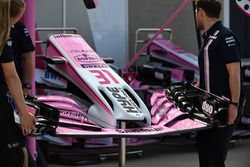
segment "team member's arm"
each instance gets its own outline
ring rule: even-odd
[[[240,91],[240,45],[238,41],[233,34],[229,33],[224,35],[219,44],[220,44],[219,48],[220,48],[222,59],[224,62],[228,72],[229,76],[229,86],[231,97],[231,102],[239,103]],[[229,107],[228,120],[228,124],[230,125],[234,123],[236,119],[238,111],[238,109],[237,105],[230,104]]]
[[[28,83],[32,84],[32,80],[34,72],[35,65],[34,64],[32,52],[25,52],[27,53],[23,53],[22,57],[23,67],[23,75],[22,82],[23,84]],[[31,94],[31,89],[28,88],[24,86],[23,89],[23,91],[24,95]]]
[[[239,103],[240,95],[240,63],[238,62],[233,62],[235,63],[230,63],[226,65],[229,75],[229,83],[231,95],[231,102]],[[234,123],[236,119],[237,115],[238,109],[236,105],[230,104],[229,107],[228,124],[230,125]]]
[[[16,105],[19,112],[20,118],[20,123],[23,134],[26,135],[32,132],[31,131],[31,130],[35,130],[35,119],[32,115],[28,113],[23,96],[22,88],[21,86],[21,82],[16,72],[14,63],[13,61],[11,62],[5,63],[1,63],[2,68],[4,73],[5,79],[9,89],[11,95],[14,100]]]

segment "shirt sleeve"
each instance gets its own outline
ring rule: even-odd
[[[240,48],[239,43],[235,36],[233,34],[229,33],[227,34],[225,34],[220,40],[219,45],[220,55],[221,55],[223,60],[225,64],[227,64],[235,62],[239,62],[240,60]]]
[[[5,45],[3,49],[2,55],[0,57],[0,63],[6,63],[14,61],[13,56],[13,54],[11,46],[11,42],[12,41],[8,40]]]
[[[17,30],[19,33],[18,37],[20,42],[19,41],[21,54],[22,53],[31,52],[35,50],[35,48],[32,41],[29,33],[27,28],[23,23],[19,22],[17,23],[19,24],[15,25],[17,29]]]

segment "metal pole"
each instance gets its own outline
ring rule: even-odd
[[[223,3],[224,10],[222,11],[224,11],[223,14],[223,22],[224,26],[231,28],[230,27],[230,1],[228,1],[224,0]]]
[[[196,15],[196,1],[193,1],[193,11],[195,23],[196,32],[197,38],[198,50],[200,50],[202,45],[202,42],[200,30],[197,28]]]
[[[22,20],[23,22],[26,26],[29,32],[30,36],[33,42],[34,40],[35,42],[35,25],[36,7],[36,0],[26,0],[26,9]],[[27,146],[33,159],[36,160],[36,141],[34,137],[27,137],[26,140]],[[33,78],[32,85],[32,93],[36,92],[35,91],[35,82]],[[34,51],[33,54],[35,54]],[[34,60],[35,62],[35,59]]]
[[[119,147],[120,148],[119,153],[119,167],[125,167],[126,157],[126,138],[120,138]],[[123,129],[127,128],[126,127],[126,122],[121,121],[123,122],[120,123],[120,128]]]
[[[62,9],[63,7],[62,14],[63,18],[62,19],[62,24],[63,28],[66,28],[66,20],[67,14],[66,11],[67,13],[66,8],[67,3],[66,5],[66,0],[63,0]],[[66,31],[63,31],[64,34]]]

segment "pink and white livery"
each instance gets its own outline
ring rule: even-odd
[[[63,76],[79,88],[90,99],[93,104],[88,110],[87,113],[88,118],[104,128],[117,128],[118,126],[117,121],[125,121],[130,122],[130,121],[143,123],[147,126],[151,126],[151,118],[150,113],[144,103],[128,84],[104,62],[80,35],[72,34],[57,34],[49,37],[49,44],[47,50],[47,56],[53,60],[60,60],[62,64],[47,65],[52,69]]]
[[[56,136],[75,137],[145,137],[160,136],[175,133],[181,133],[189,131],[194,131],[210,127],[209,122],[204,122],[199,120],[193,119],[191,115],[180,110],[171,102],[167,98],[165,92],[160,92],[152,96],[151,103],[152,107],[151,114],[144,103],[129,85],[102,60],[80,35],[72,34],[57,34],[49,37],[47,52],[47,56],[45,59],[48,63],[47,68],[67,79],[67,90],[78,95],[84,94],[88,104],[84,106],[78,98],[74,99],[74,96],[70,97],[55,96],[40,96],[35,100],[36,102],[49,105],[59,110],[59,116],[58,123],[54,126],[54,133],[50,134]],[[119,122],[124,120],[127,124],[125,129],[119,129]],[[73,84],[74,90],[70,89],[70,84]],[[43,121],[41,125],[44,126]]]

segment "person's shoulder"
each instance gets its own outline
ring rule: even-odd
[[[231,29],[227,27],[223,26],[220,28],[220,32],[218,36],[217,43],[220,47],[229,48],[239,48],[240,44],[237,38]],[[231,47],[234,46],[236,47]]]
[[[25,24],[20,21],[19,21],[14,25],[14,29],[22,31],[27,27],[24,25]]]
[[[230,36],[234,36],[235,38],[235,35],[231,29],[227,27],[223,26],[220,28],[220,33],[222,37]]]
[[[222,26],[220,30],[220,32],[219,39],[222,40],[229,41],[227,40],[232,41],[237,41],[237,38],[231,29],[227,27],[223,26]]]

